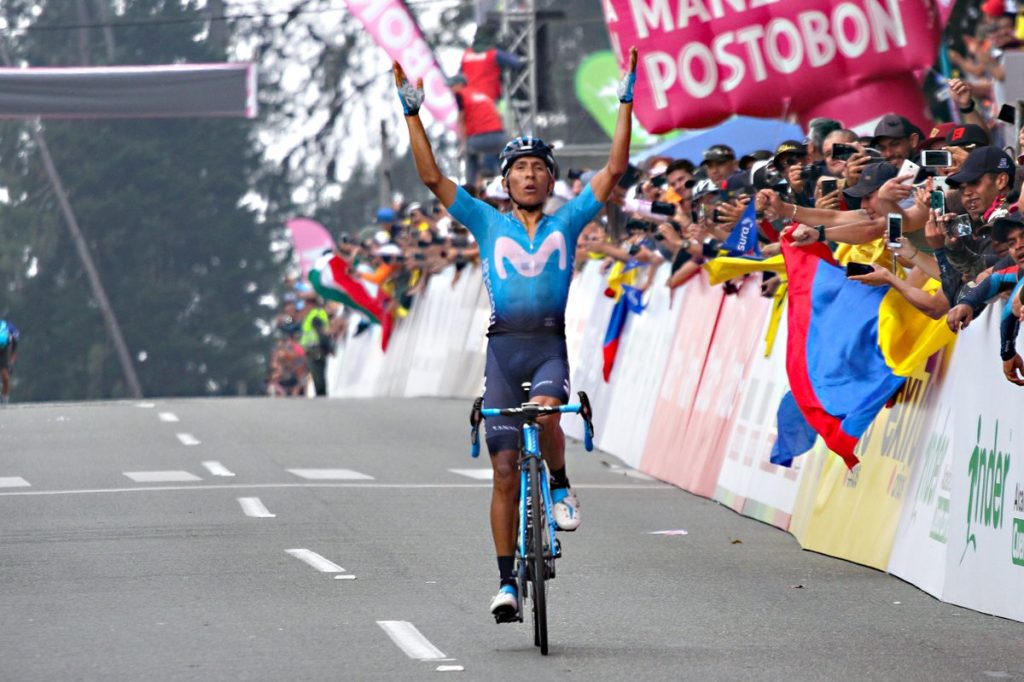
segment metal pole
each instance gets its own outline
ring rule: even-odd
[[[391,155],[386,124],[382,119],[380,124],[381,144],[381,158],[379,184],[379,207],[390,207],[393,195],[392,190],[391,174],[392,168]]]
[[[115,348],[131,397],[142,398],[143,393],[117,320],[74,213],[68,199],[66,191],[49,151],[41,125],[38,120],[29,126],[31,134],[40,151],[40,155],[47,175],[57,197],[67,226],[88,279],[94,296],[98,304],[109,336]],[[0,56],[6,66],[12,66],[5,42],[0,41]]]

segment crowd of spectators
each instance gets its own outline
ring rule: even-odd
[[[624,262],[637,289],[648,290],[660,265],[670,263],[669,287],[675,289],[699,273],[705,262],[727,255],[726,241],[753,201],[760,258],[779,256],[781,238],[802,246],[826,241],[851,278],[871,286],[889,285],[921,312],[935,319],[945,318],[953,331],[965,329],[993,298],[1012,298],[1013,314],[1003,316],[1001,358],[1006,379],[1024,386],[1024,365],[1013,344],[1021,314],[1024,237],[1020,190],[1023,178],[1013,146],[1024,145],[1024,134],[1009,140],[994,115],[999,109],[1000,51],[1016,47],[1011,21],[1001,14],[981,25],[978,40],[966,40],[970,55],[950,54],[966,77],[949,79],[944,86],[956,120],[923,130],[899,114],[885,115],[868,134],[857,133],[835,119],[812,119],[803,140],[788,140],[776,147],[739,155],[726,143],[711,145],[699,159],[648,158],[640,168],[631,166],[603,213],[585,228],[577,245],[576,268],[598,259],[606,270]],[[337,249],[355,275],[386,296],[388,311],[400,323],[431,276],[452,265],[457,275],[480,259],[471,235],[436,202],[381,207],[374,226],[340,238]],[[324,328],[302,327],[311,311],[320,309],[314,293],[293,281],[277,324],[281,339],[275,351],[270,384],[273,394],[292,395],[303,391],[307,372],[316,378],[315,359],[327,356],[346,325],[346,311],[328,308]],[[491,159],[479,158],[470,165],[475,180],[463,187],[504,212],[511,206]],[[571,168],[558,182],[545,210],[552,212],[582,191],[593,172]],[[774,296],[784,272],[780,267],[768,267],[759,276],[763,295]],[[485,57],[467,50],[472,59],[491,62],[490,75],[500,67],[494,49]],[[737,292],[740,280],[724,282],[726,293]],[[351,322],[364,329],[369,322],[356,316]],[[889,233],[898,222],[900,234]]]

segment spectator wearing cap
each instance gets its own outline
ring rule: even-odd
[[[898,168],[902,165],[904,160],[912,158],[923,137],[920,130],[905,117],[895,114],[887,114],[877,123],[872,140],[872,144],[881,154],[883,159]]]
[[[759,161],[769,160],[773,157],[773,153],[768,150],[756,150],[756,151],[743,155],[738,162],[740,170],[751,171],[752,167]]]
[[[714,144],[703,153],[703,165],[706,170],[707,176],[715,185],[720,186],[733,173],[738,169],[738,165],[735,154],[732,148],[724,144]]]
[[[466,175],[468,184],[479,185],[481,172],[485,172],[489,177],[499,175],[498,155],[503,148],[507,138],[500,113],[494,100],[483,92],[469,87],[464,74],[458,74],[448,80],[459,110],[458,125],[458,132],[463,154],[466,160]]]
[[[809,160],[807,146],[797,140],[786,140],[779,144],[772,160],[772,164],[787,180],[792,191],[798,202],[802,205],[813,205],[812,197],[808,191],[809,175],[804,172],[804,167]]]
[[[1022,289],[1021,279],[1024,272],[1024,222],[1018,212],[1008,212],[992,221],[992,237],[998,242],[1008,247],[1009,256],[993,268],[993,272],[978,281],[976,287],[962,287],[957,305],[948,312],[947,323],[954,332],[964,329],[984,308],[988,302],[1003,294],[1012,292],[1013,299],[1020,299]],[[1024,361],[1016,350],[1015,343],[1020,321],[1019,316],[1009,315],[1009,311],[1004,311],[1000,327],[1000,358],[1002,362],[1004,375],[1007,380],[1020,386],[1024,386]]]
[[[958,127],[956,123],[939,123],[932,127],[930,131],[920,145],[920,150],[942,150],[946,148],[947,144],[947,139],[951,131]]]
[[[953,125],[946,134],[945,143],[945,148],[951,153],[952,165],[946,174],[951,175],[959,171],[971,151],[979,147],[990,145],[990,139],[986,128],[973,124],[966,124],[962,125]]]
[[[1014,188],[1015,165],[1008,155],[997,147],[986,146],[974,149],[967,158],[959,172],[947,178],[948,186],[958,191],[965,210],[972,220],[973,230],[971,235],[960,237],[947,235],[943,254],[951,266],[964,275],[973,279],[992,265],[995,259],[985,225],[992,215],[999,210],[1008,210],[1008,199]]]

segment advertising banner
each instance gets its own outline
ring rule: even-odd
[[[391,59],[401,64],[409,81],[415,83],[420,79],[424,81],[425,105],[435,119],[451,130],[455,130],[458,116],[458,109],[453,95],[429,45],[424,38],[414,18],[401,0],[346,0],[349,11],[361,22],[367,31],[385,51]]]
[[[946,584],[942,594],[944,600],[985,612],[1024,621],[1024,434],[1021,427],[1024,410],[1024,390],[1004,379],[999,353],[999,315],[1003,304],[995,304],[960,335],[952,374],[955,387],[955,406],[952,412],[953,433],[952,478],[947,536]]]
[[[639,65],[636,89],[636,115],[647,130],[657,134],[681,127],[702,128],[716,123],[735,113],[764,118],[783,118],[796,112],[803,121],[818,116],[837,118],[851,126],[895,111],[923,124],[924,100],[912,72],[932,66],[942,28],[933,0],[810,0],[799,2],[767,0],[604,0],[603,8],[613,50],[624,65],[631,45],[639,49]]]
[[[707,274],[703,272],[675,292],[676,299],[683,294],[672,344],[658,394],[654,402],[654,410],[642,456],[640,470],[655,477],[682,487],[690,480],[688,461],[700,444],[689,443],[684,437],[705,366],[722,305],[723,295],[720,287],[711,287],[707,282]],[[681,303],[677,299],[672,306]]]
[[[803,467],[804,457],[795,459],[792,467],[782,467],[770,463],[770,455],[777,436],[775,415],[782,397],[789,388],[785,365],[786,328],[784,315],[776,334],[771,355],[766,356],[764,350],[766,337],[771,320],[766,317],[756,338],[755,352],[743,378],[743,389],[738,411],[727,433],[725,453],[713,498],[745,515],[784,529],[788,527]],[[763,299],[763,304],[767,309],[773,303]]]
[[[613,427],[605,430],[601,440],[602,448],[618,457],[634,469],[639,467],[658,392],[672,343],[680,306],[670,307],[670,292],[666,284],[672,267],[666,263],[661,266],[651,287],[645,298],[646,306],[642,313],[628,316],[617,358],[611,377],[611,399],[607,407]],[[598,362],[600,358],[592,358],[591,362]]]
[[[674,465],[674,482],[687,490],[706,497],[714,496],[725,449],[725,441],[738,413],[740,400],[746,385],[746,378],[759,342],[758,336],[771,304],[760,296],[760,276],[745,277],[738,294],[722,298],[717,323],[706,355],[705,364],[685,427],[677,442],[685,445],[684,455]],[[713,292],[721,296],[717,287]]]
[[[811,453],[803,456],[807,461],[790,529],[804,548],[886,570],[914,464],[921,451],[920,444],[927,416],[926,403],[935,386],[930,377],[940,357],[936,354],[927,367],[922,367],[909,378],[894,398],[891,407],[882,411],[862,437],[855,451],[860,463],[850,471],[840,456],[827,450],[820,438]]]
[[[176,117],[236,117],[255,118],[257,114],[257,82],[255,65],[250,63],[214,63],[210,64],[177,64],[134,66],[0,68],[0,118],[153,118]]]
[[[919,452],[912,470],[908,492],[890,558],[888,571],[941,599],[944,589],[948,546],[947,542],[952,484],[954,418],[953,413],[963,398],[957,394],[958,379],[955,375],[963,365],[950,363],[953,353],[944,352],[941,370],[936,373],[936,389],[927,405],[926,427],[918,446]]]

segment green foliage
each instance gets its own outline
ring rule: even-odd
[[[283,264],[275,261],[270,248],[276,226],[284,222],[273,208],[263,217],[242,204],[260,168],[253,122],[234,120],[158,119],[151,120],[49,121],[44,126],[47,141],[116,314],[146,395],[175,396],[233,393],[242,385],[258,391],[264,378],[267,341],[255,324],[272,313],[258,301],[279,282]],[[10,201],[0,204],[0,268],[6,281],[0,311],[23,329],[14,395],[17,401],[124,397],[127,393],[119,365],[51,187],[24,123],[0,124],[0,185],[7,189]],[[195,3],[128,0],[118,21],[159,18],[166,23],[120,27],[114,31],[117,63],[128,64],[219,61],[224,58],[206,49],[203,18]],[[83,43],[68,30],[31,30],[17,37],[17,57],[33,65],[80,65]],[[32,22],[39,27],[79,23],[73,2],[53,0],[38,4],[44,11]],[[94,29],[84,43],[88,57],[100,63],[105,53],[100,33]],[[13,25],[24,25],[30,3],[11,3],[3,10]],[[260,177],[265,189],[279,197],[287,192],[266,172]]]

